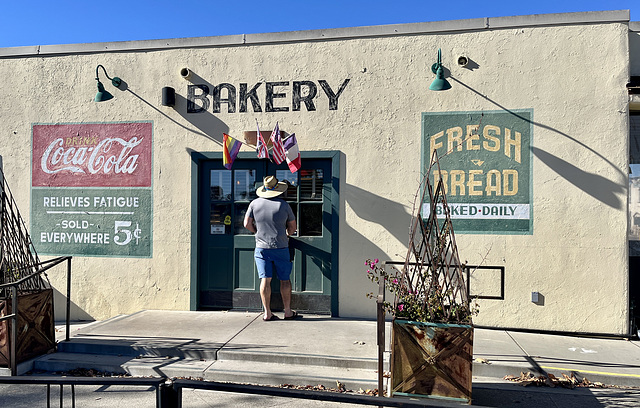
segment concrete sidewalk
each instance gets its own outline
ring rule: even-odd
[[[57,352],[20,365],[19,372],[58,372],[81,368],[120,373],[174,377],[196,377],[210,380],[272,385],[323,385],[329,388],[343,387],[352,390],[377,388],[377,365],[376,322],[305,314],[301,319],[263,322],[260,313],[166,311],[148,310],[107,320],[72,327],[70,342],[60,341]],[[499,330],[475,329],[473,377],[490,377],[501,380],[504,375],[518,375],[522,372],[562,374],[575,373],[590,380],[607,384],[640,386],[640,342],[614,339],[601,339],[538,334]],[[388,357],[391,323],[386,324],[386,361]],[[58,326],[58,340],[64,340],[64,326]]]

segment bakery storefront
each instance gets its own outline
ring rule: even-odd
[[[460,256],[467,265],[478,265],[469,274],[470,294],[479,296],[478,326],[624,335],[633,330],[629,260],[630,220],[629,136],[634,124],[629,79],[640,74],[640,39],[627,10],[480,19],[311,31],[117,43],[49,45],[0,49],[0,73],[6,81],[0,89],[3,170],[41,258],[73,255],[72,308],[73,318],[102,319],[146,309],[181,310],[260,310],[259,283],[253,262],[254,238],[242,227],[242,217],[264,176],[272,175],[291,184],[285,196],[296,214],[299,230],[294,238],[293,307],[305,312],[344,317],[374,318],[376,305],[366,296],[375,289],[367,279],[364,261],[369,258],[398,261],[405,259],[411,217],[427,208],[417,199],[423,174],[433,151],[438,152]],[[267,143],[276,126],[280,137],[300,154],[299,169],[256,156],[258,130]],[[65,273],[53,271],[48,275],[62,302],[66,286]],[[431,90],[439,57],[449,86]],[[231,164],[225,161],[226,134],[237,142],[237,156]]]

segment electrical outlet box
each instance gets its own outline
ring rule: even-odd
[[[539,292],[532,292],[531,294],[531,298],[533,303],[539,303],[540,297],[540,296]]]

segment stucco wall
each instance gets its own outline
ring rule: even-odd
[[[472,264],[505,265],[505,301],[481,301],[476,324],[580,332],[623,333],[627,332],[627,145],[628,129],[626,83],[629,76],[628,28],[625,22],[546,25],[533,18],[520,26],[485,27],[481,19],[465,30],[445,30],[446,24],[433,24],[438,29],[424,34],[365,36],[344,34],[324,41],[322,31],[291,35],[299,40],[286,40],[287,35],[264,35],[252,44],[250,35],[233,45],[119,51],[97,45],[90,52],[61,55],[19,55],[0,59],[0,74],[6,81],[0,89],[0,117],[3,123],[2,145],[5,173],[28,225],[30,202],[30,141],[32,123],[55,123],[153,121],[153,254],[152,259],[73,257],[73,300],[80,310],[97,320],[142,309],[189,309],[192,263],[191,151],[221,151],[222,131],[240,138],[243,131],[254,130],[256,117],[265,128],[279,122],[281,129],[297,135],[301,150],[340,150],[345,160],[340,181],[341,204],[339,282],[339,307],[341,316],[374,317],[375,306],[365,295],[374,289],[365,276],[365,258],[404,259],[412,208],[420,177],[421,112],[474,111],[512,109],[533,109],[533,235],[457,235],[460,257]],[[197,75],[191,82],[210,85],[324,79],[336,90],[345,79],[351,79],[339,100],[338,110],[329,110],[327,97],[320,91],[316,99],[317,111],[228,113],[224,103],[221,112],[186,113],[187,82],[178,73],[185,66]],[[94,104],[96,64],[103,64],[111,76],[119,76],[127,83],[128,91],[116,90],[105,80],[105,87],[117,97],[112,101]],[[427,89],[434,77],[430,70],[438,48],[442,48],[443,63],[450,72],[453,89],[434,93]],[[178,96],[175,108],[160,106],[160,90],[167,85],[175,88]],[[64,270],[48,274],[55,287],[64,292]],[[464,54],[476,64],[472,69],[456,66],[455,59]],[[543,293],[545,305],[531,303],[531,291]],[[288,98],[277,103],[290,106]],[[468,24],[452,22],[450,27]]]

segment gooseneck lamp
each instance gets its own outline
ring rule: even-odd
[[[109,100],[113,98],[113,95],[107,91],[105,89],[102,83],[99,79],[99,68],[102,68],[106,77],[111,81],[113,86],[117,88],[121,85],[122,81],[119,77],[110,78],[106,70],[102,65],[98,65],[96,69],[96,76],[98,91],[94,99],[95,102],[101,102]]]
[[[444,73],[441,61],[441,49],[438,49],[437,59],[436,63],[432,65],[431,69],[434,74],[436,74],[436,77],[432,83],[429,88],[430,90],[437,91],[446,90],[451,88],[451,84],[444,78]]]

